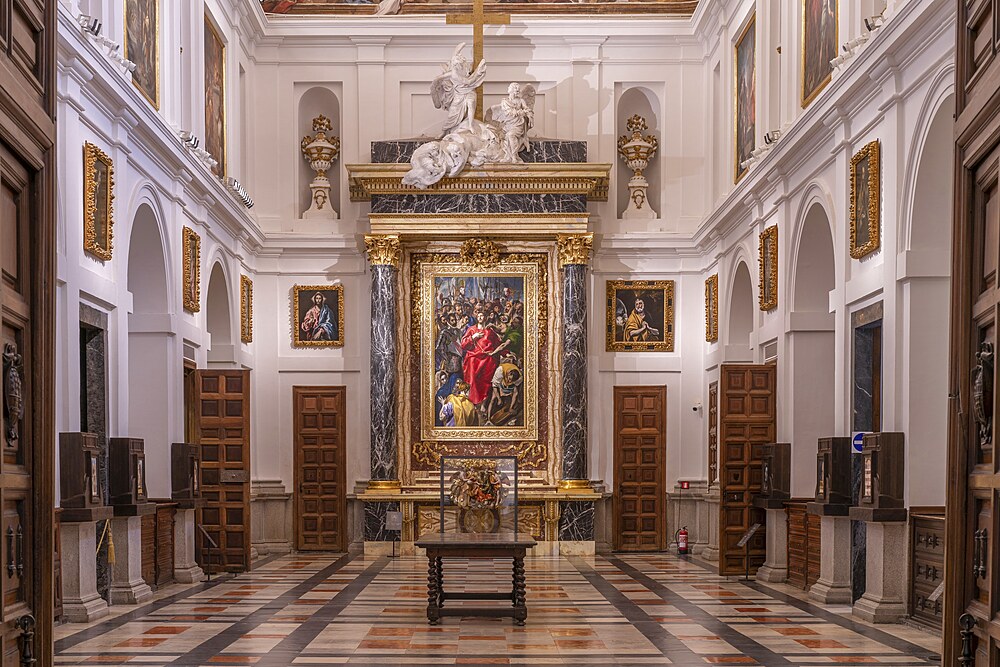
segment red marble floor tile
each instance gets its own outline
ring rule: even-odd
[[[787,628],[773,628],[774,631],[785,636],[796,636],[815,635],[820,634],[810,628],[802,627],[789,627]]]
[[[771,611],[769,609],[762,607],[740,607],[733,610],[742,613],[768,613]]]
[[[869,656],[838,656],[836,660],[843,663],[862,664],[879,663],[880,661],[873,657]]]
[[[579,649],[606,649],[607,647],[603,641],[597,640],[569,639],[555,639],[555,645],[560,648]]]
[[[788,623],[792,622],[787,618],[783,617],[765,617],[755,616],[750,618],[759,623]]]
[[[411,628],[381,627],[373,627],[368,631],[368,636],[386,637],[411,636],[415,633],[415,629]]]
[[[128,647],[154,647],[165,641],[165,638],[157,638],[151,637],[147,638],[143,637],[134,637],[115,644],[115,646],[123,648]]]
[[[234,655],[220,655],[209,658],[209,662],[214,663],[226,663],[233,662],[241,664],[254,664],[260,660],[260,656]]]
[[[207,607],[204,606],[200,607],[194,607],[192,611],[201,612],[207,612],[211,613],[222,612],[226,611],[226,607]]]
[[[84,662],[89,663],[116,664],[125,664],[130,660],[137,656],[133,655],[113,654],[102,654],[100,655],[92,656],[85,659]]]
[[[569,637],[592,636],[596,633],[592,630],[583,628],[561,628],[559,629],[552,629],[548,632],[554,637]]]
[[[755,660],[747,656],[705,656],[706,661],[713,664],[757,664]]]
[[[837,648],[835,649],[847,648],[847,646],[834,640],[822,639],[796,639],[795,641],[808,648],[822,649]]]
[[[404,649],[408,648],[410,644],[409,640],[368,639],[367,639],[360,641],[359,648],[382,649]]]
[[[189,629],[192,626],[156,626],[142,633],[145,634],[170,635],[174,635],[182,633]]]

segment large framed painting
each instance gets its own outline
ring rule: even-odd
[[[719,334],[718,329],[718,274],[714,274],[705,281],[705,317],[706,329],[705,338],[707,342],[717,342]]]
[[[851,167],[850,228],[850,255],[856,259],[861,259],[880,248],[880,143],[876,140],[866,145],[852,157]]]
[[[250,344],[253,340],[253,282],[247,275],[241,275],[240,280],[240,330],[241,342]]]
[[[183,307],[190,312],[200,312],[200,236],[192,229],[185,226],[183,230],[182,245],[183,264],[182,269],[182,285]]]
[[[342,347],[344,343],[344,322],[343,285],[296,285],[293,289],[293,301],[295,330],[293,337],[294,347]]]
[[[607,307],[606,346],[607,351],[624,352],[673,352],[674,345],[673,317],[674,281],[619,280],[606,282]]]
[[[803,0],[802,13],[801,44],[801,104],[804,109],[831,80],[832,68],[830,61],[837,57],[838,19],[838,0]]]
[[[114,179],[113,163],[110,157],[95,145],[87,142],[84,147],[84,250],[106,262],[112,259]]]
[[[159,109],[159,0],[125,0],[125,37],[124,42],[125,58],[135,63],[135,68],[131,74],[133,84],[155,108]]]
[[[538,439],[539,328],[540,268],[536,261],[515,256],[487,268],[468,263],[422,261],[418,267],[419,292],[421,432],[423,440],[509,440],[524,441]]]
[[[772,225],[759,234],[759,307],[763,312],[775,309],[778,304],[778,230],[777,225]]]
[[[213,172],[221,178],[225,176],[227,162],[225,90],[225,45],[213,24],[206,14],[204,25],[204,59],[205,131],[205,149],[218,162]]]
[[[755,16],[751,18],[735,42],[734,55],[735,89],[734,102],[735,152],[735,174],[734,179],[737,183],[748,170],[741,165],[749,159],[755,148],[756,119],[755,70],[756,45],[755,38]]]

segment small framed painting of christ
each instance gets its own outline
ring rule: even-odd
[[[343,285],[296,285],[293,289],[294,327],[293,345],[297,347],[343,347],[344,343]]]

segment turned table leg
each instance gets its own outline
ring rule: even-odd
[[[440,600],[440,583],[438,571],[438,564],[441,558],[436,558],[429,553],[428,556],[428,594],[427,617],[430,625],[436,625],[440,618],[439,608]]]
[[[525,589],[526,591],[524,560],[524,556],[515,556],[513,560],[514,606],[514,620],[517,625],[524,625],[527,615]]]
[[[438,600],[438,607],[443,609],[444,603],[443,574],[443,566],[442,557],[438,556],[435,559]]]

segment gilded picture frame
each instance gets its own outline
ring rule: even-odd
[[[104,261],[112,260],[113,242],[113,221],[114,175],[113,162],[109,155],[93,144],[86,141],[84,148],[84,250]]]
[[[763,311],[769,311],[775,309],[778,304],[778,231],[777,225],[772,225],[759,234],[759,308]]]
[[[183,258],[182,275],[182,284],[183,306],[185,310],[196,313],[200,311],[200,236],[190,227],[184,226],[182,237],[182,254]]]
[[[608,280],[606,284],[606,352],[674,352],[674,280],[651,281],[645,280]]]
[[[880,142],[876,140],[869,143],[853,156],[851,161],[850,188],[850,256],[855,259],[861,259],[880,249]]]
[[[801,107],[806,108],[831,81],[833,68],[830,61],[837,57],[838,41],[839,0],[802,0],[801,42],[800,77]]]
[[[159,48],[160,11],[159,0],[124,0],[124,36],[123,45],[125,58],[135,63],[136,67],[131,73],[131,82],[155,109],[159,110],[160,84],[159,71],[160,67]]]
[[[344,292],[342,284],[329,284],[325,285],[294,285],[292,294],[293,316],[293,343],[294,347],[333,348],[344,346]]]
[[[717,342],[719,337],[718,324],[718,274],[714,274],[705,281],[705,318],[706,328],[705,341],[712,343]]]
[[[755,78],[756,56],[756,18],[754,14],[749,20],[736,40],[733,51],[734,75],[733,85],[734,113],[734,183],[738,183],[749,169],[740,167],[751,155],[756,146],[756,82]]]
[[[240,332],[241,342],[250,344],[253,340],[253,282],[247,275],[240,275]]]
[[[530,257],[512,255],[498,258],[489,266],[468,262],[421,262],[417,268],[420,364],[420,410],[421,438],[425,441],[530,441],[538,439],[539,327],[539,304],[542,267]],[[457,321],[459,317],[467,318],[468,328]],[[459,333],[449,338],[448,332],[456,329]],[[456,320],[452,325],[449,319],[453,314]]]
[[[227,171],[227,149],[226,78],[226,46],[207,13],[204,18],[204,68],[205,136],[204,148],[218,162],[213,171],[219,178],[225,178]]]

